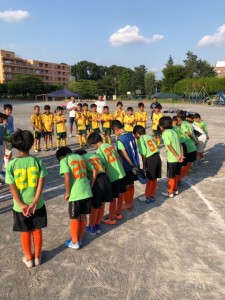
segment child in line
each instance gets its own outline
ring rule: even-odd
[[[97,111],[97,105],[95,104],[91,104],[91,108],[92,110],[90,114],[89,119],[91,122],[91,131],[94,132],[98,133],[99,135],[100,131],[100,115]]]
[[[195,115],[194,113],[194,125],[201,128],[206,136],[207,140],[209,140],[209,138],[207,126],[205,121],[201,118],[200,114],[196,113]],[[203,160],[204,160],[204,148],[203,150],[200,154],[200,159]],[[200,141],[204,142],[204,138],[202,137],[197,139],[201,140]],[[206,140],[204,147],[205,149],[206,142],[207,142]]]
[[[162,164],[161,159],[159,154],[160,152],[152,136],[146,134],[146,132],[145,128],[137,124],[134,128],[133,133],[138,142],[137,144],[139,153],[141,154],[142,158],[143,165],[143,169],[146,170],[146,176],[148,180],[146,186],[145,193],[145,197],[141,198],[139,198],[140,201],[144,201],[148,204],[155,202],[155,195],[157,187],[157,178],[161,178],[161,170]]]
[[[40,107],[37,105],[35,105],[34,108],[34,112],[31,116],[31,124],[33,125],[34,133],[34,152],[38,152],[42,149],[40,149],[40,144],[42,133],[43,126],[42,125],[42,117],[40,113]]]
[[[18,129],[12,136],[12,147],[18,150],[18,157],[10,161],[6,170],[6,183],[9,184],[10,190],[13,197],[13,221],[14,219],[13,230],[16,231],[21,232],[21,242],[24,253],[22,260],[28,268],[40,265],[42,258],[41,249],[42,251],[42,228],[47,227],[47,214],[42,193],[44,183],[44,179],[47,175],[47,172],[41,159],[30,156],[29,152],[33,145],[34,141],[34,137],[30,131]],[[32,251],[32,239],[34,246],[34,254]]]
[[[123,217],[121,213],[123,204],[123,194],[126,190],[124,181],[125,173],[117,152],[114,147],[109,144],[102,142],[102,137],[96,133],[91,133],[88,138],[88,143],[96,149],[96,154],[100,155],[100,158],[106,169],[106,172],[112,185],[113,201],[110,202],[109,209],[109,213],[108,218],[104,219],[103,222],[108,225],[115,225],[117,220],[121,220]]]
[[[126,191],[124,195],[124,198],[127,210],[132,210],[133,208],[134,192],[134,183],[137,179],[136,175],[132,172],[132,168],[136,168],[139,167],[139,160],[136,142],[134,137],[132,133],[126,132],[125,131],[123,125],[120,121],[116,120],[115,119],[112,123],[111,127],[114,132],[118,137],[117,146],[117,150],[122,160],[124,169],[126,174],[125,181],[126,187]]]
[[[82,105],[80,102],[77,106],[77,112],[76,110],[75,120],[77,124],[78,139],[80,147],[81,148],[87,148],[87,139],[86,134],[87,136],[86,125],[86,118],[82,110]]]
[[[14,120],[12,114],[13,108],[11,104],[4,104],[3,109],[4,109],[4,113],[8,116],[8,124],[7,126],[10,134],[12,135],[14,132]]]
[[[14,120],[12,114],[13,108],[11,104],[4,104],[3,108],[4,110],[4,112],[7,117],[7,128],[5,145],[6,145],[5,151],[4,162],[5,167],[6,169],[7,165],[12,157],[12,150],[11,152],[12,147],[10,139],[11,136],[14,132]]]
[[[119,101],[117,104],[117,109],[114,113],[113,118],[114,120],[118,120],[122,123],[123,123],[125,115],[125,111],[123,109],[123,103]]]
[[[57,150],[58,150],[60,146],[60,142],[62,139],[62,146],[65,147],[66,145],[66,136],[67,138],[66,129],[66,121],[67,121],[65,116],[63,113],[63,108],[60,106],[59,105],[56,109],[56,114],[54,117],[54,122],[56,125],[56,131],[57,135],[56,140],[56,146]]]
[[[56,156],[60,164],[60,176],[64,176],[65,190],[64,200],[69,202],[69,206],[70,228],[71,239],[65,241],[65,246],[72,249],[77,250],[81,248],[83,234],[86,227],[87,222],[86,215],[90,213],[91,209],[92,197],[93,195],[91,189],[93,187],[97,173],[93,166],[91,167],[92,175],[91,184],[89,181],[87,173],[88,171],[87,169],[88,167],[84,158],[77,154],[72,153],[71,149],[67,147],[63,147],[56,151]]]
[[[136,125],[139,125],[145,128],[146,128],[147,117],[147,113],[144,110],[144,103],[140,102],[138,105],[138,107],[139,111],[135,113],[135,117]]]
[[[133,114],[133,109],[132,107],[128,107],[127,110],[127,112],[124,118],[124,130],[127,132],[131,132],[132,134],[133,130],[133,127],[135,122],[135,118]]]
[[[96,233],[101,233],[101,227],[100,225],[104,215],[105,206],[105,202],[111,202],[113,199],[112,188],[111,183],[107,175],[106,176],[106,171],[100,157],[96,154],[92,153],[88,153],[84,150],[76,150],[75,153],[83,156],[88,165],[92,165],[96,169],[97,173],[98,173],[94,184],[92,188],[93,198],[91,212],[89,218],[89,223],[85,230],[85,232],[91,235],[96,235]],[[92,177],[92,174],[88,173],[89,181]]]
[[[1,182],[0,184],[5,181],[5,172],[3,170],[3,166],[5,154],[5,143],[8,137],[7,132],[7,128],[6,123],[5,123],[8,118],[8,116],[2,113],[0,113],[0,178]]]
[[[169,180],[168,181],[168,188],[167,192],[160,193],[164,196],[171,198],[178,194],[178,178],[180,174],[181,164],[183,160],[183,150],[180,144],[180,142],[177,133],[173,130],[172,129],[172,118],[168,116],[167,116],[160,118],[159,123],[160,130],[162,131],[162,138],[164,142],[165,148],[166,146],[167,162],[167,176]]]
[[[152,116],[152,124],[153,136],[158,146],[159,146],[161,141],[160,140],[160,134],[158,130],[157,131],[157,126],[158,128],[160,118],[163,116],[163,112],[162,114],[161,111],[162,107],[161,104],[156,104],[155,109],[154,107],[154,112]]]
[[[104,106],[103,110],[103,114],[101,116],[102,125],[103,143],[108,142],[108,144],[110,144],[112,143],[111,138],[111,123],[113,119],[112,113],[111,115],[109,112],[109,108],[108,106]]]
[[[88,104],[86,103],[84,103],[83,106],[83,113],[86,119],[86,131],[89,136],[90,132],[91,127],[90,129],[90,123],[89,119],[90,117],[90,113],[91,113],[88,108]]]
[[[54,116],[50,111],[50,107],[49,105],[45,105],[44,107],[44,111],[45,111],[42,115],[43,132],[44,140],[44,151],[53,150],[53,144],[52,139],[54,128]],[[49,149],[48,146],[48,140],[49,142]]]

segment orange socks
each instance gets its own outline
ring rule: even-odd
[[[27,261],[29,261],[33,259],[33,256],[31,248],[31,232],[21,232],[21,244]]]
[[[129,209],[130,203],[130,189],[126,190],[127,191],[123,194],[124,196],[124,201],[127,209],[128,207]]]
[[[130,207],[128,208],[133,208],[134,194],[134,186],[131,186],[130,189]]]
[[[145,193],[146,199],[150,198],[151,191],[152,181],[150,180],[148,181],[147,181],[145,189]]]
[[[114,200],[110,202],[109,209],[109,219],[113,220],[114,218],[115,220],[116,214],[116,205],[117,201],[116,199],[112,199]]]
[[[169,178],[168,183],[168,193],[171,194],[172,194],[175,189],[176,183],[176,178]]]
[[[99,211],[99,209],[96,209],[92,207],[91,210],[91,212],[89,218],[89,223],[90,227],[94,227],[96,223],[97,218]]]
[[[116,214],[119,215],[120,215],[122,210],[124,198],[123,194],[120,194],[118,200],[117,201],[117,205]]]
[[[31,233],[33,237],[34,247],[34,258],[40,258],[41,254],[42,246],[42,230],[40,229],[35,229],[37,230],[33,230]]]
[[[78,241],[80,241],[81,240],[84,233],[85,228],[86,228],[87,223],[86,219],[85,221],[79,221],[80,225],[79,226]]]
[[[99,208],[97,217],[96,222],[97,225],[100,225],[104,215],[105,205],[105,203],[102,203],[101,207]]]
[[[78,242],[79,240],[79,235],[80,225],[80,221],[76,219],[71,219],[70,226],[70,231],[72,239],[72,241],[74,244]]]

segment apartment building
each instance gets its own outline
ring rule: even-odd
[[[16,56],[15,52],[8,51],[0,49],[0,83],[7,82],[14,79],[16,75],[26,74],[27,75],[36,75],[40,77],[45,83],[57,85],[61,85],[65,87],[69,84],[71,76],[70,66],[66,64],[59,64],[55,63],[36,60],[29,60]]]
[[[221,78],[225,77],[225,61],[217,61],[216,66],[215,64],[214,70],[216,71],[217,75],[217,77]]]

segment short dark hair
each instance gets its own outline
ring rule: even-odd
[[[97,108],[97,105],[94,103],[93,104],[92,103],[90,107],[92,108],[95,107]]]
[[[172,129],[172,118],[169,116],[164,116],[160,118],[159,121],[159,125],[164,129]]]
[[[175,121],[177,121],[177,119],[178,121],[177,116],[173,116],[172,120]]]
[[[87,103],[83,103],[83,107],[88,107],[88,104]]]
[[[156,96],[154,96],[153,99],[158,99],[158,97]]]
[[[76,149],[78,150],[74,151],[74,153],[80,155],[81,156],[87,153],[88,152],[83,149]]]
[[[8,109],[13,110],[13,108],[11,104],[4,104],[3,108],[4,110]]]
[[[11,135],[11,141],[12,147],[20,151],[27,152],[32,148],[34,141],[34,137],[32,133],[30,131],[26,130],[17,129],[17,131]]]
[[[156,104],[155,108],[162,109],[162,105],[159,103],[157,104]]]
[[[141,102],[138,104],[138,108],[143,107],[144,107],[144,104],[145,103]]]
[[[57,106],[56,110],[59,111],[63,111],[63,107],[61,106]]]
[[[133,130],[133,134],[139,133],[138,134],[142,135],[146,134],[146,131],[144,127],[140,125],[136,125]]]
[[[132,111],[133,113],[133,107],[129,107],[128,106],[127,111]]]
[[[0,112],[0,118],[4,120],[8,118],[8,115],[5,114]]]
[[[50,110],[50,106],[49,105],[45,105],[44,108],[44,110]]]
[[[187,118],[194,120],[194,114],[190,113],[191,114],[187,114],[186,117]]]
[[[92,145],[92,144],[96,144],[100,142],[102,142],[102,138],[101,135],[95,132],[91,133],[88,137],[88,143]]]
[[[120,100],[118,103],[117,101],[117,108],[119,105],[123,106],[123,104]]]
[[[40,106],[36,105],[35,104],[34,109],[39,108],[40,110]]]
[[[79,103],[76,105],[82,108],[82,103]]]
[[[104,111],[104,109],[108,109],[109,111],[109,107],[108,106],[104,106],[103,109]]]
[[[199,113],[195,113],[194,116],[194,118],[199,119],[197,118],[201,118],[200,114]]]
[[[182,110],[178,112],[177,115],[178,118],[184,121],[186,120],[186,112]]]
[[[72,152],[72,150],[68,147],[62,147],[58,149],[56,153],[56,157],[59,162],[60,157],[64,157],[68,154],[71,154]]]
[[[118,129],[122,129],[124,127],[122,123],[118,120],[114,120],[113,122],[112,120],[111,127],[112,130]]]

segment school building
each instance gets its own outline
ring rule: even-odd
[[[71,76],[71,69],[69,65],[61,63],[59,64],[55,63],[36,60],[29,60],[16,56],[15,52],[0,49],[0,83],[7,82],[14,79],[16,75],[35,75],[41,78],[45,83],[57,85],[61,85],[65,87],[69,84]]]
[[[221,78],[225,77],[225,61],[217,61],[216,65],[215,65],[214,69],[217,74],[217,77]]]

